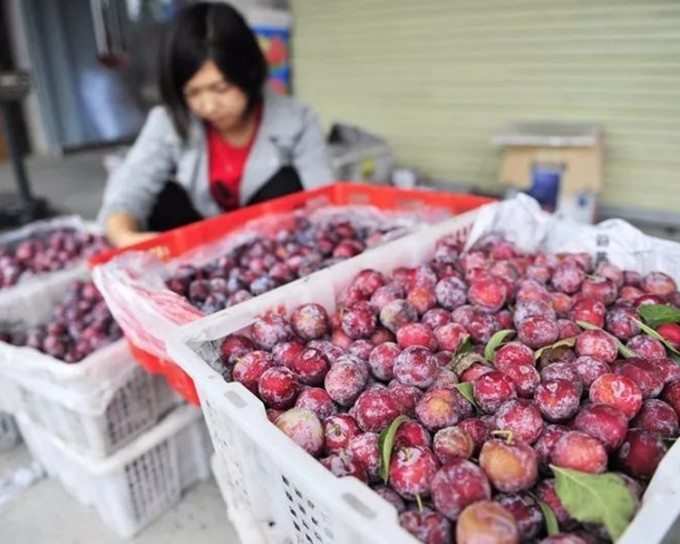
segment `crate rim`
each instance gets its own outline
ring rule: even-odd
[[[381,194],[391,197],[417,198],[428,200],[435,198],[445,199],[450,201],[454,199],[474,202],[476,206],[481,206],[498,200],[491,197],[440,191],[432,191],[424,189],[405,189],[387,185],[381,185],[351,181],[336,181],[328,185],[302,191],[271,200],[204,219],[196,223],[161,233],[151,239],[127,247],[114,249],[94,256],[88,260],[87,265],[90,269],[108,262],[119,254],[134,251],[150,251],[162,245],[169,245],[168,241],[180,231],[187,229],[194,229],[199,225],[206,225],[210,222],[220,222],[226,215],[236,220],[241,219],[247,220],[279,212],[278,207],[285,204],[303,202],[285,211],[291,211],[305,206],[304,202],[320,196],[331,196],[338,200],[343,200],[344,193],[351,191],[362,191],[372,194]],[[334,205],[344,205],[339,203]]]

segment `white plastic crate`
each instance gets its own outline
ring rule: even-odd
[[[214,453],[211,459],[211,468],[222,497],[225,503],[227,515],[231,523],[236,529],[240,541],[244,544],[253,544],[264,543],[263,537],[264,535],[260,528],[261,524],[257,520],[252,518],[252,513],[249,509],[249,504],[241,504],[235,501],[236,498],[229,488],[229,470],[224,464],[224,458]],[[281,539],[271,540],[272,543]]]
[[[87,274],[87,263],[82,259],[71,264],[61,270],[28,276],[15,285],[0,290],[0,306],[5,307],[10,307],[18,311],[18,315],[5,313],[0,311],[0,320],[16,320],[20,318],[34,320],[42,313],[44,305],[40,299],[40,294],[46,284],[63,289],[67,284]],[[97,233],[96,225],[84,222],[79,216],[62,216],[46,220],[34,222],[23,227],[0,235],[0,246],[15,244],[33,234],[51,231],[56,228],[64,228],[68,227],[78,231]]]
[[[22,414],[85,455],[95,458],[107,456],[153,425],[161,415],[179,402],[179,398],[171,391],[162,377],[149,375],[136,364],[124,340],[120,340],[97,351],[76,364],[67,364],[31,348],[0,343],[0,409],[13,414]],[[20,304],[0,299],[0,318],[8,315],[28,326],[47,321],[54,305],[62,298],[65,285],[76,279],[88,279],[88,273],[84,270],[67,282],[53,279],[32,285],[32,295]]]
[[[135,363],[125,343],[122,339],[74,365],[67,365],[28,348],[13,348],[23,351],[24,361],[42,363],[42,376],[17,374],[12,382],[15,387],[15,402],[7,408],[13,414],[22,415],[84,455],[93,458],[105,457],[126,444],[150,427],[166,412],[180,402],[179,396],[173,393],[162,376],[151,376]],[[0,378],[6,381],[11,379],[3,372],[7,369],[0,362]]]
[[[164,376],[152,376],[135,364],[125,380],[120,383],[106,405],[102,414],[84,412],[77,409],[72,409],[34,389],[19,388],[21,399],[19,412],[25,414],[32,421],[84,454],[92,458],[101,458],[110,454],[130,441],[150,427],[171,408],[179,404],[181,400],[168,386]],[[124,353],[120,365],[126,365],[132,361],[125,345],[123,344]]]
[[[413,543],[413,538],[399,526],[396,512],[392,506],[381,499],[368,487],[354,478],[336,478],[308,454],[268,422],[261,403],[239,384],[235,383],[201,397],[201,403],[215,449],[224,471],[215,473],[221,478],[220,487],[225,497],[230,517],[242,542],[261,544],[276,542],[295,542],[319,544],[344,543],[368,544]]]
[[[104,523],[123,537],[128,538],[139,532],[178,502],[183,492],[199,481],[210,478],[209,460],[212,450],[199,409],[185,405],[173,411],[156,426],[110,457],[99,460],[92,460],[81,456],[22,416],[18,420],[22,434],[33,457],[42,464],[51,476],[58,477],[65,487],[80,503],[95,507]]]
[[[274,309],[288,313],[302,303],[314,301],[333,311],[337,294],[364,268],[369,267],[388,272],[397,266],[420,263],[429,255],[437,239],[445,232],[450,232],[452,222],[447,228],[435,227],[422,235],[433,239],[430,247],[411,237],[401,239],[396,252],[394,242],[339,264],[327,273],[318,273],[242,304],[237,311],[228,309],[183,328],[181,334],[168,342],[169,353],[195,381],[217,457],[217,475],[229,509],[233,503],[241,510],[231,517],[243,542],[276,542],[291,541],[317,543],[400,543],[416,542],[414,538],[401,528],[394,508],[353,477],[338,479],[268,422],[263,404],[238,383],[226,383],[216,370],[219,340],[250,325],[258,315]],[[452,221],[466,232],[474,219],[473,215],[465,214]]]
[[[34,323],[43,313],[49,302],[40,298],[46,287],[63,291],[67,285],[87,275],[87,268],[84,262],[71,268],[38,276],[17,285],[0,290],[0,321],[13,323],[23,319]],[[5,308],[12,308],[11,312],[4,311]]]
[[[20,436],[13,417],[9,414],[0,412],[0,456],[14,448],[20,442]]]
[[[493,231],[500,232],[526,250],[544,249],[555,252],[585,251],[623,267],[644,273],[660,269],[680,281],[680,245],[648,237],[621,220],[608,221],[596,227],[559,221],[541,212],[535,202],[524,196],[511,201],[487,206],[384,246],[240,305],[237,311],[228,309],[183,327],[180,334],[168,339],[168,349],[173,358],[195,381],[217,455],[222,459],[218,476],[228,504],[239,503],[250,512],[250,527],[257,526],[263,543],[285,538],[301,542],[413,542],[413,538],[399,527],[395,510],[365,486],[352,478],[337,479],[268,422],[262,403],[238,383],[226,383],[217,371],[219,341],[231,332],[245,332],[256,317],[270,311],[282,311],[287,314],[302,303],[316,302],[334,312],[336,297],[363,268],[372,268],[387,274],[399,266],[415,266],[432,256],[436,242],[441,236],[454,233],[468,237],[468,244]],[[680,483],[675,476],[680,468],[680,446],[675,445],[665,456],[646,492],[642,507],[619,543],[660,542],[680,513]]]

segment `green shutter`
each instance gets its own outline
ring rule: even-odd
[[[680,211],[680,1],[648,0],[519,1],[495,0],[384,0],[293,0],[294,30],[293,38],[294,82],[296,97],[315,108],[325,125],[337,120],[359,124],[390,139],[402,164],[419,166],[429,175],[458,182],[470,182],[489,189],[498,189],[496,180],[501,154],[489,144],[493,133],[512,119],[599,120],[605,128],[607,147],[604,205]]]

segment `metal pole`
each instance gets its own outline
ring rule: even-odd
[[[2,122],[8,146],[9,153],[13,168],[16,182],[21,200],[25,206],[29,206],[33,201],[33,197],[31,193],[27,175],[23,160],[22,152],[18,138],[15,137],[10,110],[10,103],[1,103],[2,115]]]

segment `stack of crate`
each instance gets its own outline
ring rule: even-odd
[[[53,322],[53,310],[73,281],[89,281],[89,273],[84,263],[67,271],[44,275],[0,293],[0,320],[4,341],[0,342],[0,452],[15,445],[20,431],[32,456],[79,501],[96,509],[104,522],[124,538],[134,535],[176,503],[189,486],[210,476],[209,458],[212,450],[199,408],[186,406],[170,388],[162,376],[152,376],[135,363],[125,340],[120,339],[98,349],[77,362],[68,363],[16,341],[28,328]]]

